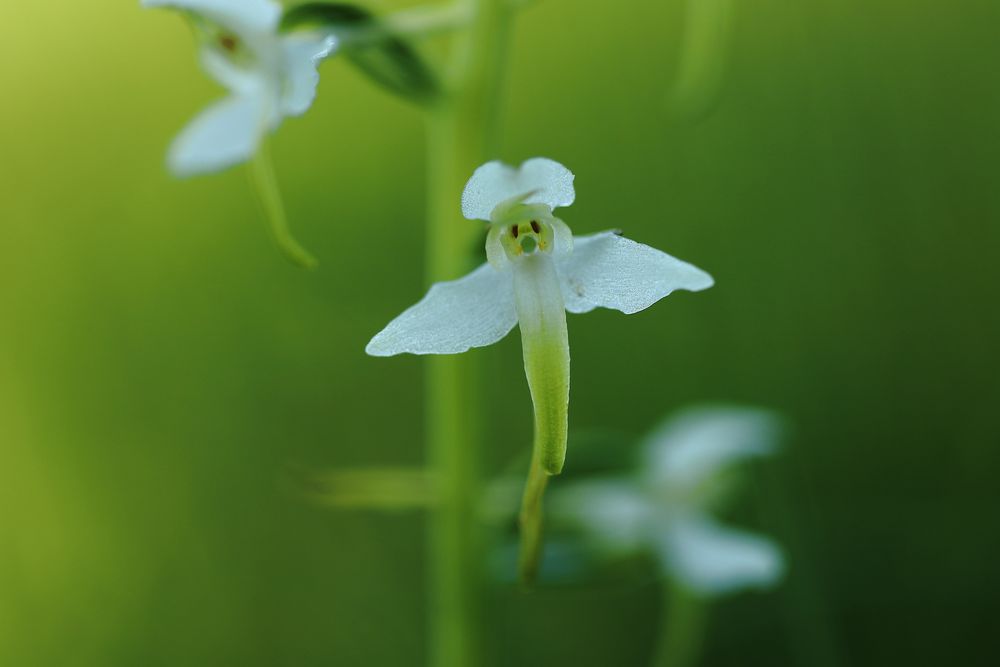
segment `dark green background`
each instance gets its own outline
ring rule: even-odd
[[[419,665],[424,651],[423,527],[420,515],[332,512],[297,501],[278,482],[288,463],[318,468],[418,464],[422,459],[421,361],[370,359],[362,354],[367,338],[422,294],[424,141],[419,111],[371,86],[339,59],[324,65],[318,100],[307,116],[287,122],[275,139],[274,155],[294,227],[323,264],[316,274],[295,270],[270,246],[242,170],[184,182],[171,180],[163,169],[164,148],[189,117],[220,92],[198,71],[189,32],[168,12],[139,11],[138,2],[5,2],[0,5],[0,603],[0,665]],[[779,409],[796,425],[783,456],[760,470],[740,520],[776,536],[788,548],[791,570],[781,590],[726,599],[714,608],[706,665],[993,664],[999,610],[997,289],[1000,206],[1000,5],[993,0],[831,0],[738,2],[724,87],[706,119],[680,120],[663,105],[677,66],[683,2],[542,0],[520,18],[512,52],[501,157],[513,163],[538,154],[558,159],[577,173],[577,203],[561,216],[580,234],[612,227],[708,269],[718,282],[708,293],[677,295],[634,317],[606,311],[570,318],[574,377],[570,427],[640,434],[678,405],[723,399]],[[494,590],[488,637],[498,665],[639,665],[652,646],[659,592],[650,584],[543,590],[531,599],[503,586]],[[491,401],[506,408],[489,424],[488,463],[496,470],[527,447],[531,421],[516,335],[485,352]]]

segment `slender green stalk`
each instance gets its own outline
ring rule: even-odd
[[[706,600],[693,594],[680,585],[664,583],[664,603],[661,612],[661,627],[658,647],[652,663],[653,667],[693,667],[698,664],[708,620],[708,604]]]
[[[428,358],[426,423],[430,463],[438,474],[441,505],[432,517],[428,574],[431,630],[429,664],[435,667],[474,667],[481,662],[478,632],[482,615],[481,545],[476,524],[476,510],[481,488],[478,448],[481,441],[477,362],[469,354]],[[477,240],[481,240],[481,228],[460,216],[460,197],[464,184],[475,168],[493,156],[510,15],[507,0],[465,0],[471,18],[467,32],[457,37],[443,98],[429,113],[428,159],[427,282],[457,278],[472,265]]]
[[[536,446],[533,451],[528,477],[522,499],[519,521],[520,531],[519,576],[523,585],[531,585],[537,576],[542,553],[543,541],[543,520],[542,501],[549,477],[541,461],[541,448]]]
[[[303,268],[314,269],[319,262],[297,242],[291,233],[270,155],[268,142],[265,137],[248,165],[252,185],[257,195],[270,231],[274,241],[283,254],[293,263]]]
[[[732,0],[687,0],[677,78],[668,95],[667,104],[678,117],[690,121],[697,121],[707,116],[718,103],[725,79],[730,36],[735,7]]]

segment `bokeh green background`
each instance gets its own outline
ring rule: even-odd
[[[369,336],[422,294],[424,141],[420,112],[373,87],[340,59],[325,64],[317,103],[305,117],[287,122],[275,139],[275,159],[296,233],[323,261],[316,274],[293,269],[269,243],[242,170],[178,183],[164,173],[164,148],[192,114],[220,93],[196,67],[190,36],[179,19],[121,0],[46,3],[5,0],[0,6],[0,637],[2,665],[420,665],[425,648],[423,520],[419,513],[336,512],[303,503],[280,484],[284,469],[418,464],[423,460],[421,363],[416,358],[370,359],[362,353]],[[571,428],[640,434],[675,406],[721,399],[778,408],[796,427],[784,454],[758,475],[740,520],[776,536],[787,548],[792,568],[782,589],[724,599],[714,609],[705,665],[993,664],[1000,583],[997,315],[1000,235],[1000,6],[993,0],[831,0],[738,2],[723,90],[708,116],[695,123],[670,113],[663,103],[677,71],[683,2],[544,0],[521,16],[512,52],[501,157],[513,162],[538,154],[557,158],[577,173],[578,202],[563,216],[578,234],[613,227],[711,270],[718,286],[700,295],[680,294],[634,317],[606,311],[570,318],[574,375]],[[529,598],[501,584],[492,593],[488,642],[498,665],[633,665],[650,652],[657,621],[658,587],[652,582],[632,586],[546,589]],[[497,470],[527,447],[531,419],[516,335],[479,355],[490,369],[488,465]]]

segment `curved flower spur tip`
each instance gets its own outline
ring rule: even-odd
[[[488,162],[477,169],[467,183],[462,195],[462,209],[465,219],[492,221],[493,212],[500,204],[522,197],[518,203],[547,205],[551,209],[568,206],[575,201],[574,176],[564,165],[549,159],[539,157],[527,160],[516,168],[497,161]]]
[[[598,307],[610,308],[629,314],[643,310],[677,290],[698,291],[712,287],[714,279],[705,271],[656,249],[621,236],[614,232],[603,232],[597,234],[575,238],[572,253],[556,259],[567,311],[574,313],[586,313]]]
[[[421,301],[396,318],[370,341],[366,348],[368,354],[374,356],[391,356],[404,353],[419,354],[454,354],[495,343],[508,334],[517,323],[513,290],[509,275],[497,271],[487,263],[459,280],[435,284]]]
[[[727,468],[747,459],[763,457],[776,452],[785,430],[784,420],[776,413],[765,409],[719,405],[688,408],[666,419],[644,439],[641,448],[647,474],[655,484],[693,488]]]

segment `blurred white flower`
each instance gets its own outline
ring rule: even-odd
[[[525,369],[535,407],[537,438],[544,443],[542,465],[549,474],[559,473],[564,459],[569,382],[569,351],[565,312],[584,313],[601,306],[630,314],[644,309],[676,290],[703,290],[714,284],[708,273],[660,251],[609,232],[574,238],[568,226],[553,215],[553,209],[574,203],[573,175],[565,166],[545,158],[531,158],[516,169],[496,161],[481,165],[470,178],[461,197],[464,217],[491,223],[486,244],[488,262],[459,280],[435,284],[421,301],[404,312],[374,337],[365,350],[374,357],[401,354],[453,354],[498,342],[518,324],[521,330]]]
[[[767,538],[721,525],[710,513],[720,493],[726,491],[726,475],[733,466],[748,459],[766,456],[774,452],[780,432],[780,420],[770,412],[747,408],[715,407],[689,409],[669,419],[642,443],[643,463],[633,477],[574,482],[554,491],[549,503],[552,520],[571,523],[583,529],[600,551],[609,555],[633,553],[646,548],[656,555],[666,575],[693,592],[703,595],[718,595],[746,588],[762,588],[776,583],[784,573],[784,559],[778,547]]]
[[[215,103],[192,120],[173,142],[168,154],[168,166],[176,176],[187,176],[220,170],[247,160],[256,152],[263,137],[277,128],[285,117],[304,114],[313,101],[318,80],[317,63],[332,52],[336,42],[333,37],[308,33],[278,34],[283,7],[273,0],[142,0],[143,7],[168,7],[180,11],[190,18],[200,43],[200,60],[205,71],[230,92],[229,97]]]

